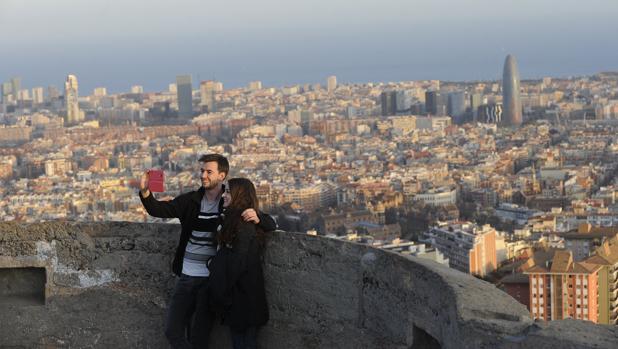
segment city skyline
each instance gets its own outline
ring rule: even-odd
[[[104,86],[84,92],[81,75],[67,74],[63,98],[60,89],[30,88],[27,80],[17,77],[1,81],[0,118],[0,219],[22,225],[35,222],[114,222],[172,223],[176,221],[148,216],[135,189],[144,170],[156,168],[165,171],[165,191],[154,196],[164,200],[200,187],[196,162],[203,154],[216,153],[229,157],[229,177],[244,177],[254,183],[261,210],[277,216],[280,229],[356,242],[433,261],[497,284],[529,310],[531,318],[558,320],[566,317],[604,324],[618,324],[618,136],[618,73],[563,79],[518,80],[514,56],[505,57],[504,88],[496,80],[459,83],[434,80],[404,81],[387,84],[345,84],[335,74],[315,84],[265,88],[255,79],[240,89],[225,89],[222,82],[211,80],[197,82],[189,75],[180,75],[160,93],[146,93],[143,85],[131,85],[130,93],[110,94]],[[562,290],[580,290],[567,302],[551,303],[564,292],[548,292],[539,285],[559,285],[546,263],[561,266],[561,276],[574,281]],[[521,118],[508,113],[521,109]]]
[[[163,90],[177,75],[189,74],[197,81],[216,79],[231,87],[245,86],[249,81],[260,80],[267,86],[280,86],[301,83],[324,82],[328,75],[335,75],[341,83],[401,81],[433,79],[456,81],[500,79],[502,57],[509,53],[517,56],[522,79],[589,75],[602,71],[618,70],[618,49],[608,44],[618,30],[618,25],[613,19],[618,11],[618,4],[605,1],[592,1],[584,8],[576,1],[562,1],[559,7],[549,1],[525,1],[498,6],[487,0],[456,2],[440,1],[429,3],[390,1],[384,4],[359,3],[353,9],[341,2],[318,1],[312,4],[289,4],[272,0],[257,4],[238,2],[235,8],[223,4],[189,1],[177,6],[151,0],[145,7],[143,1],[111,2],[87,4],[66,0],[52,3],[4,1],[0,5],[0,30],[11,34],[0,37],[0,45],[10,54],[4,55],[0,75],[3,81],[13,76],[21,76],[27,86],[60,85],[67,74],[80,76],[80,84],[86,92],[103,85],[111,92],[128,90],[132,85],[143,85],[147,91]]]

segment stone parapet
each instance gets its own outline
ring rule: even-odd
[[[264,256],[264,269],[271,320],[260,332],[260,345],[270,348],[614,348],[618,342],[618,328],[574,320],[545,323],[531,320],[525,307],[490,284],[430,261],[375,249],[368,246],[320,237],[293,233],[277,232],[269,235]],[[10,285],[27,285],[32,273],[21,273],[20,268],[45,269],[44,303],[0,302],[0,347],[81,347],[152,348],[167,347],[163,332],[165,309],[174,281],[170,266],[179,233],[179,225],[123,223],[80,223],[51,222],[34,224],[0,223],[0,269],[13,272],[0,273],[0,297],[15,297]],[[228,336],[224,328],[218,326],[213,333],[213,347],[229,346]]]

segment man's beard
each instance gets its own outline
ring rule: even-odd
[[[203,182],[202,181],[202,185],[206,190],[210,190],[215,188],[221,184],[223,182],[221,181],[214,181],[210,180],[208,185]]]

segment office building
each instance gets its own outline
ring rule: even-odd
[[[178,105],[178,117],[184,117],[189,118],[193,116],[192,97],[192,81],[190,75],[181,75],[176,78],[177,97]]]
[[[469,96],[469,101],[472,119],[473,122],[477,122],[479,114],[478,113],[478,109],[482,104],[482,95],[478,93],[474,93]]]
[[[503,108],[501,104],[489,104],[487,105],[482,105],[476,109],[478,109],[477,115],[478,113],[477,121],[479,122],[491,124],[500,124],[503,117]]]
[[[12,90],[12,86],[10,82],[4,82],[0,87],[0,102],[3,103],[8,103],[12,98],[13,100]]]
[[[442,94],[438,91],[427,91],[425,94],[425,103],[426,107],[425,108],[427,113],[431,115],[439,116],[443,116],[447,115],[447,109],[446,96]]]
[[[327,88],[328,92],[331,92],[335,90],[337,86],[337,80],[336,76],[329,76],[327,79]]]
[[[519,74],[516,61],[514,55],[508,55],[505,61],[503,75],[503,100],[504,110],[501,125],[509,127],[522,125],[522,106],[520,96],[520,85]]]
[[[48,86],[47,91],[48,89],[48,97],[50,101],[56,100],[60,97],[60,93],[57,87],[55,86]]]
[[[465,112],[465,96],[464,92],[459,91],[457,92],[452,92],[448,94],[447,114],[452,117],[455,123],[462,123]]]
[[[396,114],[411,114],[411,110],[412,104],[414,98],[413,91],[405,90],[397,90],[395,98],[395,108]]]
[[[12,94],[14,97],[15,98],[17,97],[19,92],[21,89],[21,78],[17,77],[15,77],[11,79]]]
[[[40,104],[44,103],[44,88],[42,87],[36,87],[32,89],[32,99],[34,104]]]
[[[207,112],[211,113],[216,111],[215,87],[216,81],[209,80],[207,81],[202,81],[200,84],[200,93],[201,105],[207,108]]]
[[[396,114],[396,101],[397,91],[382,91],[380,98],[381,104],[382,116],[390,116]]]
[[[30,91],[26,89],[24,89],[18,91],[17,98],[18,101],[24,101],[31,100],[30,95]]]

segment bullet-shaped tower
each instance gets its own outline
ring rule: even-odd
[[[503,74],[503,104],[502,125],[507,127],[512,126],[519,126],[522,122],[522,108],[520,96],[520,85],[519,74],[516,61],[514,56],[509,54],[505,60]]]

